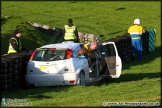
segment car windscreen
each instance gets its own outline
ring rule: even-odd
[[[45,48],[41,49],[37,50],[37,51],[33,59],[35,61],[51,61],[64,60],[65,58],[66,53],[66,49],[62,49],[48,48]]]

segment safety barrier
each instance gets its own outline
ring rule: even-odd
[[[27,63],[28,62],[30,57],[32,53],[33,52],[28,52],[30,53],[20,53],[4,55],[1,56],[1,71],[0,75],[1,79],[0,77],[1,88],[1,92],[8,92],[15,91],[19,88],[25,88],[26,84],[25,83],[25,75]]]

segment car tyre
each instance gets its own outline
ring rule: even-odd
[[[85,86],[86,82],[85,79],[85,75],[83,71],[81,72],[80,73],[78,79],[78,85],[83,86]]]

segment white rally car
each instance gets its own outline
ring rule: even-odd
[[[28,62],[27,67],[27,71],[25,76],[27,85],[29,86],[34,85],[35,87],[42,86],[48,86],[69,85],[80,85],[84,86],[87,84],[92,82],[102,80],[100,79],[109,77],[114,78],[119,78],[121,74],[122,68],[122,64],[121,59],[118,55],[118,52],[114,42],[107,42],[103,44],[103,47],[101,52],[101,56],[100,60],[96,59],[94,62],[93,70],[90,70],[89,64],[87,59],[86,57],[82,55],[76,56],[79,49],[81,49],[81,43],[68,42],[64,42],[62,43],[61,43],[45,45],[41,47],[36,49],[31,56],[30,60]]]

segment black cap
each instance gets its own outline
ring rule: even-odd
[[[16,34],[21,33],[20,30],[15,30],[14,33],[14,35],[18,35]]]
[[[73,20],[72,19],[68,19],[68,23],[73,23]]]

